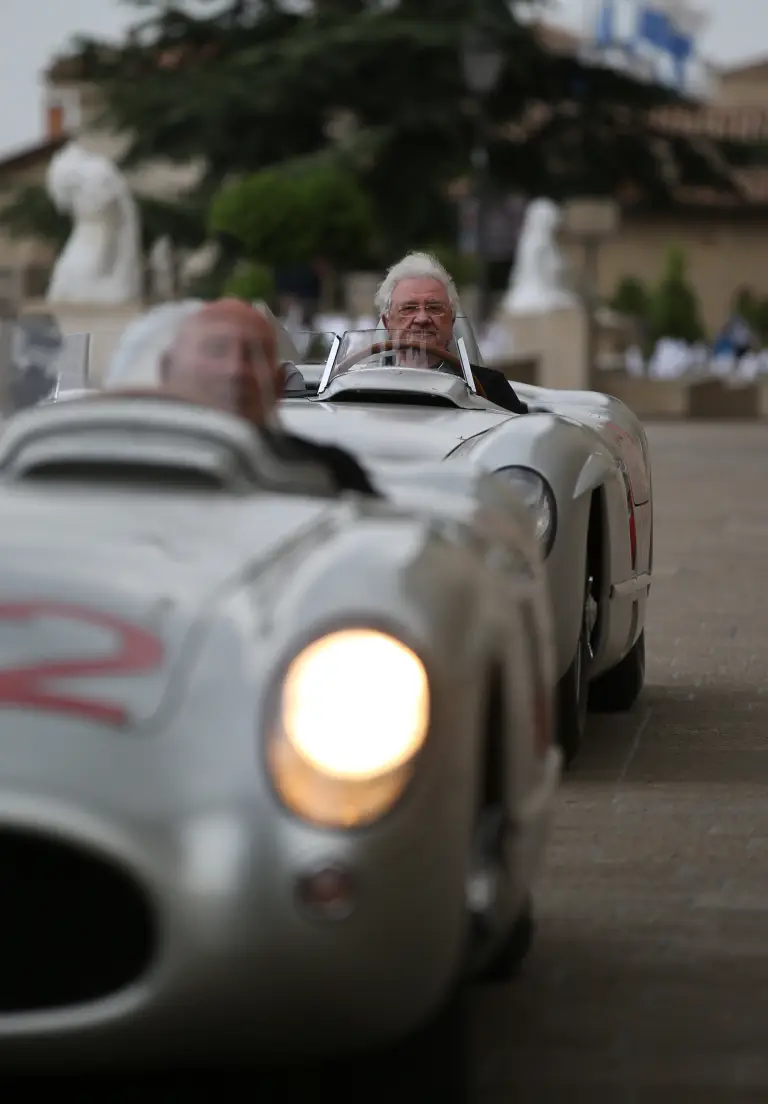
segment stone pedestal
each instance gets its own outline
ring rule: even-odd
[[[537,363],[537,385],[546,388],[577,390],[590,389],[590,375],[588,357],[588,319],[585,311],[576,307],[526,315],[502,313],[497,322],[509,333],[512,353],[515,358],[535,359]]]
[[[104,370],[112,355],[119,340],[127,325],[142,313],[145,308],[140,302],[116,306],[106,306],[98,304],[52,304],[42,301],[25,303],[25,310],[45,312],[54,315],[64,336],[88,335],[88,383],[98,386],[103,377]]]

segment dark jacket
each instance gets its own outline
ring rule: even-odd
[[[511,412],[523,414],[528,412],[528,407],[517,395],[509,383],[500,371],[488,367],[471,365],[473,374],[485,393],[485,397],[491,402]]]
[[[324,468],[331,476],[339,492],[350,491],[373,496],[381,497],[379,492],[373,485],[365,471],[354,457],[344,449],[331,445],[323,445],[289,433],[269,433],[268,437],[271,447],[277,456],[288,461],[302,461],[315,463]]]

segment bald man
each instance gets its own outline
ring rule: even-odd
[[[239,299],[222,299],[205,305],[182,321],[173,344],[161,361],[161,380],[170,390],[239,415],[251,423],[270,444],[276,454],[286,461],[314,461],[330,472],[339,491],[347,490],[370,495],[378,495],[367,474],[351,454],[337,447],[317,444],[283,431],[277,421],[277,404],[286,389],[286,367],[277,359],[277,337],[273,326],[261,312]]]

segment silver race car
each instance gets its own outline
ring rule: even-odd
[[[562,757],[553,739],[554,657],[545,570],[531,518],[516,492],[468,463],[450,470],[437,463],[380,473],[383,499],[336,491],[320,466],[288,464],[245,422],[227,413],[153,395],[104,391],[19,412],[0,431],[0,581],[0,849],[6,885],[1,921],[0,1072],[30,1068],[106,1069],[231,1062],[317,1059],[384,1048],[393,1067],[404,1058],[444,1100],[454,1099],[466,1066],[462,996],[468,979],[507,977],[528,950],[532,931],[531,888],[544,854]],[[307,409],[320,420],[332,411],[327,404]]]
[[[568,392],[516,386],[517,394],[529,404],[529,413],[519,416],[495,406],[479,395],[470,365],[483,363],[468,320],[458,318],[451,349],[442,351],[442,369],[392,366],[397,354],[383,330],[312,336],[311,348],[331,344],[324,368],[299,364],[306,379],[320,374],[316,397],[284,403],[283,418],[293,431],[321,441],[335,441],[354,451],[374,473],[395,465],[442,461],[445,466],[470,463],[479,470],[497,473],[526,501],[535,519],[546,564],[554,611],[559,689],[558,739],[569,762],[582,743],[588,705],[597,710],[619,711],[630,708],[643,688],[645,665],[645,618],[652,566],[652,489],[648,443],[641,423],[623,403],[595,392]]]

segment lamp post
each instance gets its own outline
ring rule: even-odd
[[[505,55],[491,31],[481,26],[476,26],[469,29],[462,44],[462,61],[465,84],[471,94],[475,129],[472,152],[472,161],[476,207],[476,252],[479,264],[479,302],[478,311],[481,323],[487,318],[489,311],[489,287],[487,253],[487,224],[489,189],[487,129],[485,111],[485,99],[496,87],[502,72]]]

